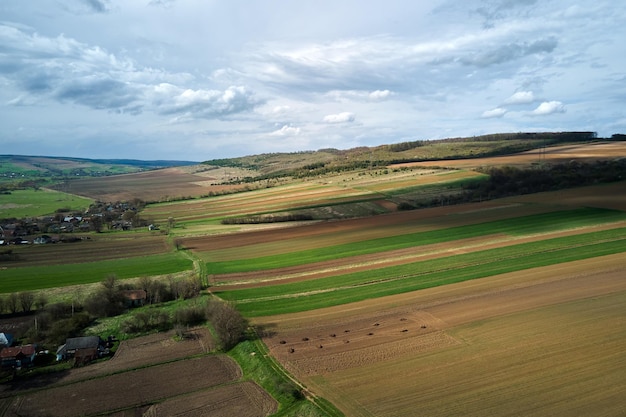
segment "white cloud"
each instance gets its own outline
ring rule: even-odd
[[[481,116],[483,118],[498,118],[504,116],[507,112],[507,110],[503,108],[495,108],[495,109],[484,111]]]
[[[527,104],[531,103],[535,101],[535,97],[532,91],[520,91],[515,93],[504,101],[505,104],[513,105],[518,104]]]
[[[269,134],[271,136],[292,136],[299,135],[301,130],[299,127],[295,127],[288,125],[284,125],[279,129],[274,131]]]
[[[161,84],[154,89],[157,96],[154,102],[156,106],[156,111],[161,114],[183,114],[192,118],[214,118],[252,110],[259,102],[252,93],[242,86],[233,86],[229,87],[225,90],[202,90],[182,89],[169,84]]]
[[[389,90],[385,89],[387,90],[377,90],[370,93],[369,94],[369,99],[373,101],[382,101],[388,99],[392,94]]]
[[[349,112],[344,112],[336,114],[331,114],[324,117],[323,120],[326,123],[333,124],[353,122],[355,120],[355,116],[353,113]]]
[[[543,102],[535,109],[530,114],[538,116],[548,115],[556,113],[563,113],[566,111],[564,106],[562,102],[558,101],[550,101],[546,102]]]

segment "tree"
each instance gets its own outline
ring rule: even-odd
[[[123,296],[117,284],[117,277],[113,274],[106,277],[101,283],[100,289],[92,294],[85,302],[85,309],[91,314],[100,317],[108,317],[117,315],[123,312],[125,307],[124,303],[125,301]]]
[[[15,314],[18,310],[19,304],[19,299],[17,293],[10,293],[6,300],[6,305],[11,314]]]
[[[243,337],[248,326],[248,322],[233,305],[217,300],[211,300],[207,307],[207,316],[214,328],[219,339],[222,349],[227,351],[234,347]]]
[[[34,293],[28,291],[26,292],[20,292],[18,295],[19,301],[22,311],[26,313],[30,312],[35,301],[35,297]]]
[[[102,232],[103,224],[103,220],[102,216],[97,215],[93,215],[95,216],[92,216],[90,222],[92,227],[95,232],[100,233]]]

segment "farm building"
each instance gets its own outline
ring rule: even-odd
[[[147,298],[147,294],[145,290],[124,290],[120,292],[124,298],[126,302],[127,307],[138,307],[144,305]]]
[[[88,362],[102,356],[105,352],[105,343],[99,336],[88,336],[86,337],[78,337],[66,339],[66,343],[60,346],[56,351],[57,361],[75,358],[82,363]]]
[[[3,369],[7,369],[15,367],[18,368],[32,365],[36,355],[36,346],[35,344],[5,348],[0,351],[0,364]]]
[[[11,334],[5,333],[0,333],[0,349],[11,346],[13,342],[13,337]]]

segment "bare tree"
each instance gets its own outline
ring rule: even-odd
[[[30,312],[35,301],[35,297],[34,293],[27,291],[25,292],[20,292],[18,295],[19,301],[22,311],[26,313]]]
[[[19,305],[19,301],[17,293],[10,293],[6,300],[6,306],[10,313],[15,314],[18,310]]]
[[[229,350],[235,346],[244,336],[248,325],[247,321],[233,305],[217,300],[211,300],[207,307],[207,317],[211,322],[217,334],[223,350]]]

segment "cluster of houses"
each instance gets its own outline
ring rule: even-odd
[[[108,355],[112,346],[115,341],[111,336],[106,341],[97,336],[86,336],[84,337],[75,337],[66,339],[65,343],[58,347],[56,354],[56,360],[61,361],[73,359],[76,365],[82,365],[102,357]],[[28,368],[33,366],[37,355],[50,352],[37,351],[37,344],[32,344],[13,346],[13,339],[11,335],[7,333],[0,333],[0,369],[5,370]]]
[[[58,214],[51,216],[45,216],[33,218],[15,219],[0,219],[0,245],[18,244],[43,244],[54,243],[67,240],[59,237],[61,234],[100,231],[104,225],[111,230],[128,230],[139,225],[144,222],[135,215],[138,209],[134,204],[122,202],[108,204],[95,203],[83,214]],[[151,225],[154,230],[159,230]]]

